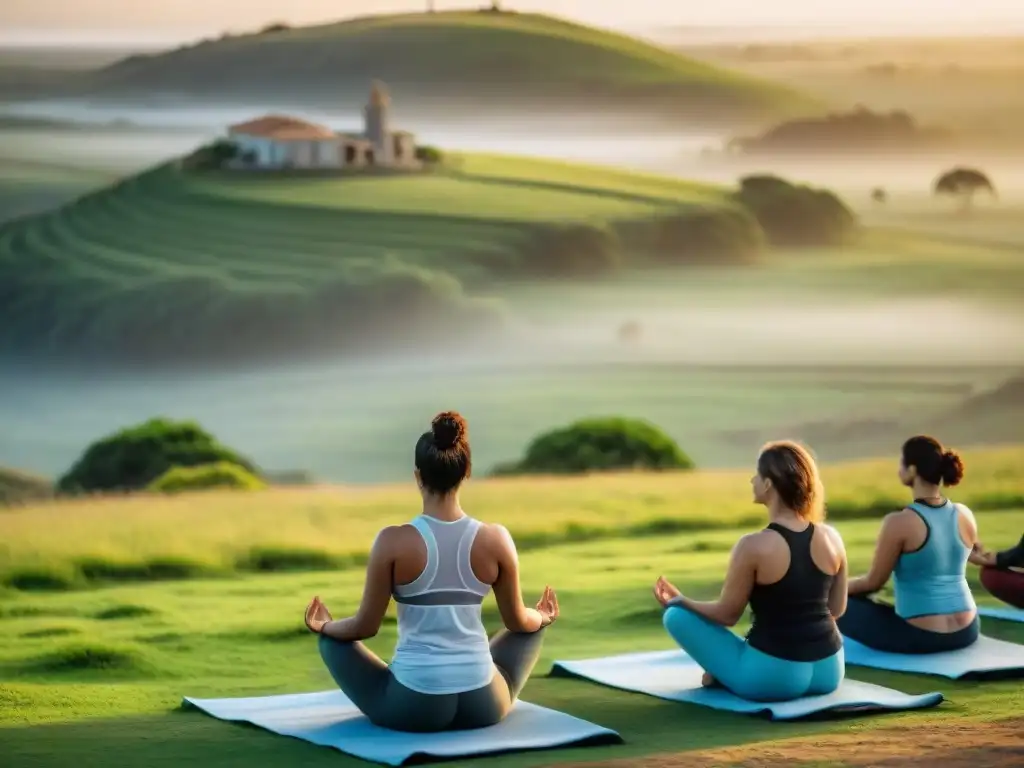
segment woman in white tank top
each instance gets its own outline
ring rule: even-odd
[[[426,732],[486,727],[497,723],[509,713],[539,657],[544,629],[559,616],[556,594],[548,586],[534,610],[524,605],[520,589],[517,552],[510,536],[503,526],[483,524],[463,513],[457,491],[471,471],[471,456],[465,420],[456,412],[445,412],[434,418],[431,431],[420,436],[415,449],[415,475],[423,500],[423,513],[408,524],[387,527],[378,534],[371,550],[362,602],[355,616],[335,621],[317,596],[306,609],[305,621],[308,629],[319,634],[320,655],[338,686],[374,724],[396,730]],[[397,602],[399,639],[390,667],[360,642],[377,634],[392,597]],[[481,617],[481,604],[492,588],[506,628],[489,641]]]

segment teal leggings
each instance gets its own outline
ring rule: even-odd
[[[838,688],[844,678],[845,662],[842,649],[832,656],[818,661],[810,662],[789,661],[768,655],[749,646],[745,640],[728,629],[712,622],[682,606],[672,605],[664,611],[663,620],[665,628],[679,646],[724,687],[739,697],[754,701],[785,701],[809,696],[830,694]]]

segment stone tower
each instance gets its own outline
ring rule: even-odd
[[[392,159],[392,150],[390,138],[389,112],[390,98],[383,83],[377,81],[373,81],[368,102],[365,108],[364,117],[366,138],[372,142],[376,161],[381,164],[390,163]]]

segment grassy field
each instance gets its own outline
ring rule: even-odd
[[[0,593],[0,743],[9,766],[145,766],[167,762],[203,765],[362,765],[334,752],[177,709],[182,696],[240,696],[330,689],[332,685],[301,625],[300,611],[311,594],[320,594],[339,615],[354,609],[361,591],[362,571],[356,568],[325,569],[320,572],[227,575],[164,583],[125,583],[59,594],[11,590]],[[964,683],[849,668],[849,676],[911,692],[941,690],[948,700],[934,711],[810,723],[771,723],[604,689],[584,682],[545,678],[552,660],[670,647],[649,589],[662,572],[699,598],[716,594],[728,551],[740,532],[761,525],[758,510],[745,499],[746,475],[705,473],[688,476],[635,476],[525,482],[473,482],[466,490],[466,507],[510,525],[523,543],[522,567],[527,598],[550,582],[558,589],[564,617],[550,636],[525,698],[620,730],[624,746],[537,753],[464,761],[459,765],[526,766],[664,755],[746,743],[777,750],[779,740],[808,735],[818,742],[845,734],[869,738],[881,728],[958,728],[961,750],[971,747],[971,727],[1013,715],[1024,702],[1019,682]],[[210,556],[222,549],[266,542],[357,552],[379,526],[415,513],[415,495],[408,489],[387,488],[358,492],[340,489],[234,498],[220,495],[167,502],[141,499],[38,507],[0,514],[5,551],[34,552],[53,563],[91,555],[140,559],[167,544]],[[843,503],[864,509],[886,498],[889,506],[901,498],[890,463],[829,468],[826,479],[855,572],[867,567],[879,521],[837,514]],[[957,497],[977,503],[986,494],[1006,494],[1007,501],[1024,493],[1018,449],[1002,453],[969,453],[969,483]],[[1005,546],[1019,538],[1024,511],[980,511],[982,535],[990,546]],[[1024,643],[1022,626],[986,620],[986,634]],[[564,536],[574,520],[591,529],[606,525],[603,538],[583,541]],[[391,616],[371,645],[386,658],[396,637]],[[489,628],[498,626],[496,607],[489,600],[484,613]],[[52,534],[55,521],[82,527],[62,530],[59,542]],[[676,529],[650,522],[673,519]]]
[[[556,269],[553,243],[550,263],[533,263],[544,251],[537,238],[553,238],[569,224],[625,227],[704,206],[721,210],[728,206],[724,191],[682,181],[538,161],[467,156],[459,159],[457,169],[426,175],[320,180],[243,179],[227,174],[198,176],[165,165],[84,197],[51,213],[9,223],[0,229],[0,273],[7,284],[1,345],[10,350],[30,347],[99,352],[146,327],[144,348],[162,338],[169,349],[210,335],[210,328],[225,328],[242,326],[262,348],[274,334],[297,335],[302,344],[321,333],[326,348],[347,341],[354,333],[344,315],[362,301],[379,315],[421,306],[462,307],[461,285],[479,285],[501,277],[525,278]],[[372,282],[383,295],[367,293]]]
[[[72,589],[110,581],[175,579],[264,571],[357,567],[380,526],[405,520],[418,501],[406,485],[398,487],[279,489],[254,494],[216,493],[197,498],[130,497],[123,499],[70,500],[0,512],[0,584],[28,590]],[[749,502],[749,474],[741,470],[644,476],[614,475],[575,479],[492,479],[469,485],[464,494],[469,509],[490,510],[507,525],[525,550],[561,543],[688,531],[700,532],[756,524],[761,512]],[[829,467],[825,477],[830,515],[837,520],[876,517],[903,504],[893,459]],[[1024,507],[1024,450],[1016,447],[967,451],[968,475],[957,497],[979,511]],[[59,525],[61,537],[51,536]]]
[[[86,90],[94,97],[164,93],[225,101],[342,100],[354,108],[365,95],[368,76],[387,81],[403,105],[420,113],[430,109],[439,114],[438,99],[445,98],[444,110],[455,104],[514,113],[523,103],[546,104],[549,111],[567,113],[587,106],[614,108],[688,117],[688,122],[745,119],[789,112],[814,103],[793,90],[746,75],[741,76],[684,57],[633,38],[542,15],[454,11],[377,16],[268,34],[226,35],[158,54],[138,55],[97,71],[66,77],[59,92],[70,95]]]
[[[115,178],[112,174],[60,164],[52,164],[4,158],[0,171],[0,223],[17,218],[53,209],[74,197],[111,182]]]

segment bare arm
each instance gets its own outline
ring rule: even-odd
[[[678,603],[715,623],[729,627],[734,626],[742,616],[749,600],[756,576],[755,541],[744,535],[732,550],[726,576],[719,599],[715,601],[695,601],[682,595],[673,599],[671,603]]]
[[[872,593],[881,589],[889,579],[903,550],[904,536],[900,517],[901,513],[891,513],[884,518],[877,541],[873,561],[868,574],[849,580],[847,593],[852,596]]]
[[[525,605],[522,596],[519,574],[518,554],[511,536],[503,526],[494,525],[488,533],[493,537],[493,551],[498,563],[498,575],[493,587],[495,598],[505,627],[511,632],[526,633],[536,632],[544,626],[544,619],[538,611]]]
[[[844,543],[839,533],[829,525],[824,527],[833,544],[837,549],[841,559],[840,567],[834,578],[828,599],[828,607],[833,618],[838,620],[846,613],[848,598],[848,561]]]
[[[372,638],[378,633],[391,599],[393,565],[395,560],[393,543],[395,528],[385,528],[377,537],[370,552],[363,595],[359,608],[355,615],[347,618],[331,621],[324,625],[321,632],[335,639],[343,641],[356,641]]]

